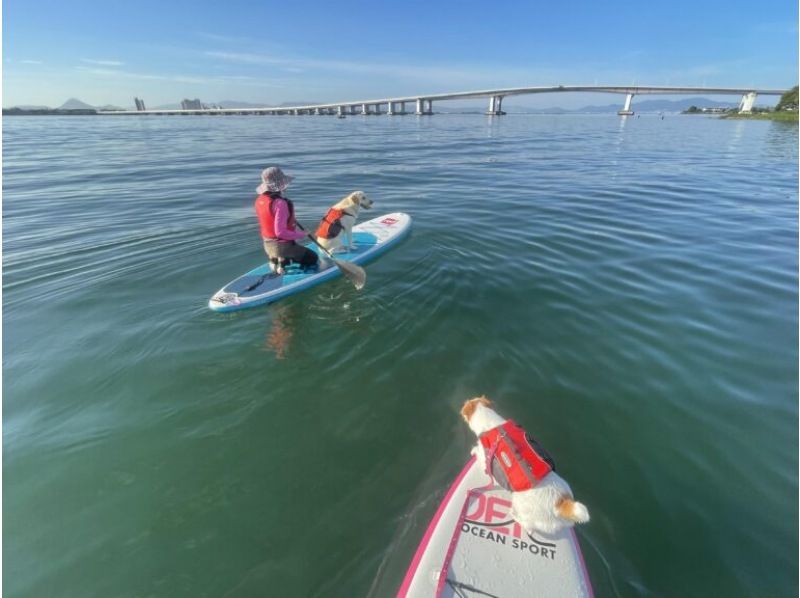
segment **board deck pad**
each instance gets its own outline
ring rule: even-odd
[[[273,274],[266,262],[230,282],[212,296],[208,303],[210,309],[219,312],[234,311],[266,304],[307,289],[326,281],[341,276],[341,271],[314,243],[307,245],[320,256],[319,269],[306,270],[294,264],[287,267],[284,274]],[[383,215],[357,225],[353,227],[353,242],[355,246],[352,251],[333,253],[335,259],[360,264],[365,263],[375,258],[396,244],[410,232],[411,218],[408,214],[398,212]]]
[[[555,535],[529,534],[510,517],[511,499],[509,492],[497,486],[486,488],[490,481],[482,465],[473,457],[466,465],[447,493],[421,541],[398,593],[399,598],[432,598],[437,595],[443,568],[447,563],[446,579],[441,585],[441,597],[486,596],[508,598],[545,596],[549,598],[566,597],[593,597],[592,590],[578,541],[572,528],[568,528]]]

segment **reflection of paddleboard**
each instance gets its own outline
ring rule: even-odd
[[[454,482],[440,505],[418,547],[398,594],[398,598],[494,596],[508,598],[523,596],[564,597],[592,597],[593,593],[578,542],[573,530],[569,528],[555,535],[527,534],[509,515],[511,504],[509,493],[498,486],[486,489],[489,480],[482,465],[473,456]],[[446,563],[445,578],[439,578]]]
[[[339,268],[325,258],[324,254],[314,243],[308,246],[320,255],[320,269],[306,272],[294,266],[288,267],[283,275],[272,274],[266,263],[250,271],[229,283],[212,296],[208,304],[210,309],[220,312],[234,311],[274,302],[280,299],[341,275]],[[410,231],[411,217],[404,213],[390,213],[362,223],[353,227],[353,242],[356,246],[352,251],[333,254],[336,259],[361,264],[376,257],[397,243]]]

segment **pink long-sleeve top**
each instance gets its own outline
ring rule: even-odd
[[[274,228],[277,238],[282,241],[294,241],[305,238],[306,232],[289,229],[289,221],[290,213],[287,202],[278,200],[276,204],[274,224]]]

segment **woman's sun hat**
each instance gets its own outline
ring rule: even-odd
[[[262,184],[258,186],[256,190],[260,195],[268,192],[277,193],[281,192],[286,189],[293,180],[294,177],[287,175],[278,167],[272,166],[263,170],[261,174]]]

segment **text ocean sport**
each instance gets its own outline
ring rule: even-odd
[[[489,494],[473,494],[476,503],[471,505],[462,524],[461,530],[463,534],[469,534],[476,537],[515,549],[527,552],[531,555],[551,560],[556,560],[556,545],[538,540],[532,535],[524,533],[522,527],[511,518],[510,512],[512,503],[508,500]]]

